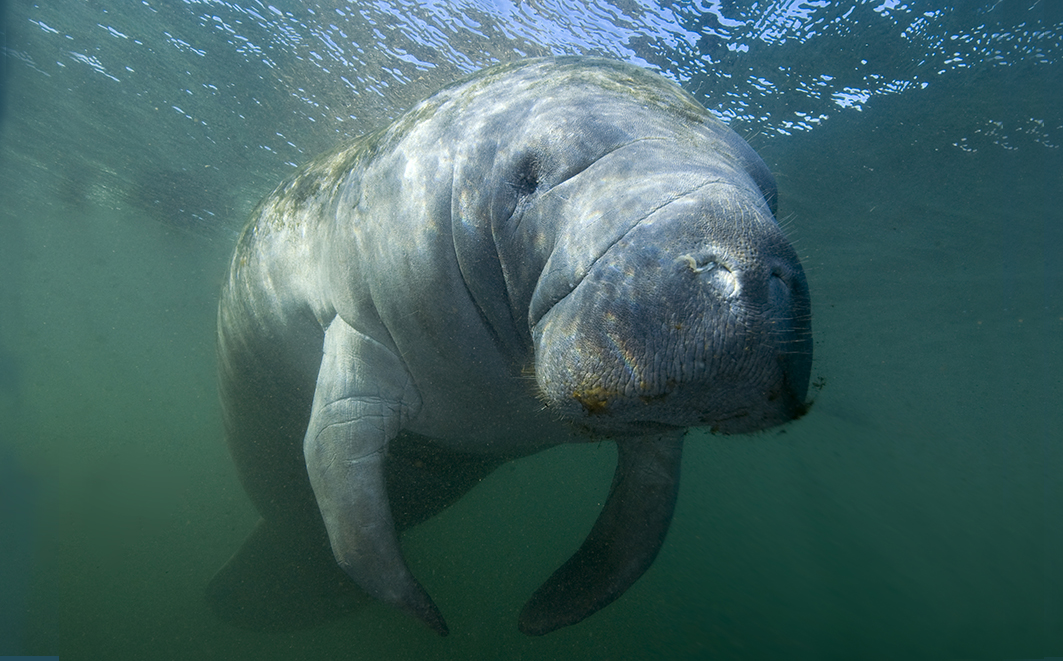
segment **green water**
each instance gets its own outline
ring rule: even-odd
[[[516,616],[527,597],[579,545],[604,501],[616,457],[610,444],[562,447],[502,467],[455,506],[402,538],[407,559],[447,618],[452,634],[443,640],[401,613],[377,605],[313,630],[255,633],[230,628],[209,613],[202,589],[257,521],[225,452],[214,378],[214,311],[231,244],[232,223],[212,232],[136,198],[153,181],[155,199],[179,171],[189,187],[205,186],[200,201],[239,217],[286,171],[276,159],[251,172],[255,156],[241,141],[262,131],[251,123],[233,128],[235,144],[216,144],[153,119],[154,107],[86,78],[60,83],[9,56],[7,102],[0,154],[0,436],[4,451],[7,520],[31,560],[7,575],[29,578],[14,634],[0,653],[58,654],[63,659],[222,659],[226,658],[505,659],[705,658],[737,659],[1012,658],[1063,656],[1063,171],[1058,110],[1063,82],[1057,66],[1015,73],[999,69],[933,86],[920,96],[888,95],[808,131],[771,137],[740,123],[779,181],[780,214],[804,261],[813,295],[817,390],[811,414],[788,427],[748,437],[689,436],[675,521],[655,565],[620,600],[581,624],[538,639],[517,633]],[[1014,118],[996,133],[985,117]],[[1041,135],[1024,120],[1049,116]],[[9,12],[24,22],[31,9],[19,5]],[[308,132],[306,143],[328,142],[321,133]]]

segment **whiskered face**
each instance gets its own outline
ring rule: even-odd
[[[786,422],[803,415],[812,359],[809,289],[799,260],[764,203],[744,190],[722,184],[706,186],[663,207],[642,219],[597,257],[575,285],[532,322],[537,385],[549,411],[580,426],[612,435],[639,433],[662,427],[705,427],[727,434],[751,432]]]

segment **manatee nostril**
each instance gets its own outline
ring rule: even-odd
[[[717,253],[689,253],[679,256],[676,260],[684,265],[694,274],[705,282],[709,283],[725,298],[730,299],[738,295],[739,291],[738,273],[729,266]]]
[[[770,273],[769,282],[769,299],[771,307],[777,310],[788,310],[791,304],[792,274],[781,266],[773,266]]]
[[[738,276],[723,264],[719,264],[719,268],[715,270],[713,274],[714,283],[721,294],[728,299],[732,299],[738,296],[740,292],[740,285]]]
[[[720,267],[725,268],[717,259],[714,255],[697,256],[689,253],[678,257],[677,261],[685,264],[693,273],[702,273]]]
[[[729,265],[725,259],[714,253],[699,254],[695,253],[687,253],[678,257],[676,261],[684,264],[694,273],[699,274],[719,270],[725,273],[731,273],[734,269]]]
[[[773,264],[769,274],[769,281],[771,286],[781,286],[787,289],[791,288],[793,281],[793,274],[791,270],[784,265],[780,264]]]

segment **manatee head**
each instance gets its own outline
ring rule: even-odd
[[[548,410],[589,430],[606,434],[642,433],[665,427],[706,427],[721,433],[745,433],[787,422],[804,413],[812,356],[810,300],[805,276],[797,255],[781,231],[761,192],[754,187],[733,184],[725,178],[710,177],[689,191],[674,194],[631,222],[608,246],[576,234],[556,245],[533,297],[530,319],[536,356],[535,378]],[[631,204],[605,205],[602,213],[624,214]]]

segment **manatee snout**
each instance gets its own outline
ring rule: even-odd
[[[763,205],[728,203],[722,208],[715,203],[642,222],[599,257],[568,296],[554,305],[532,330],[536,346],[536,379],[548,408],[564,418],[603,433],[642,433],[648,426],[707,427],[722,433],[745,433],[788,422],[804,413],[812,356],[809,293],[803,270],[793,249]]]

